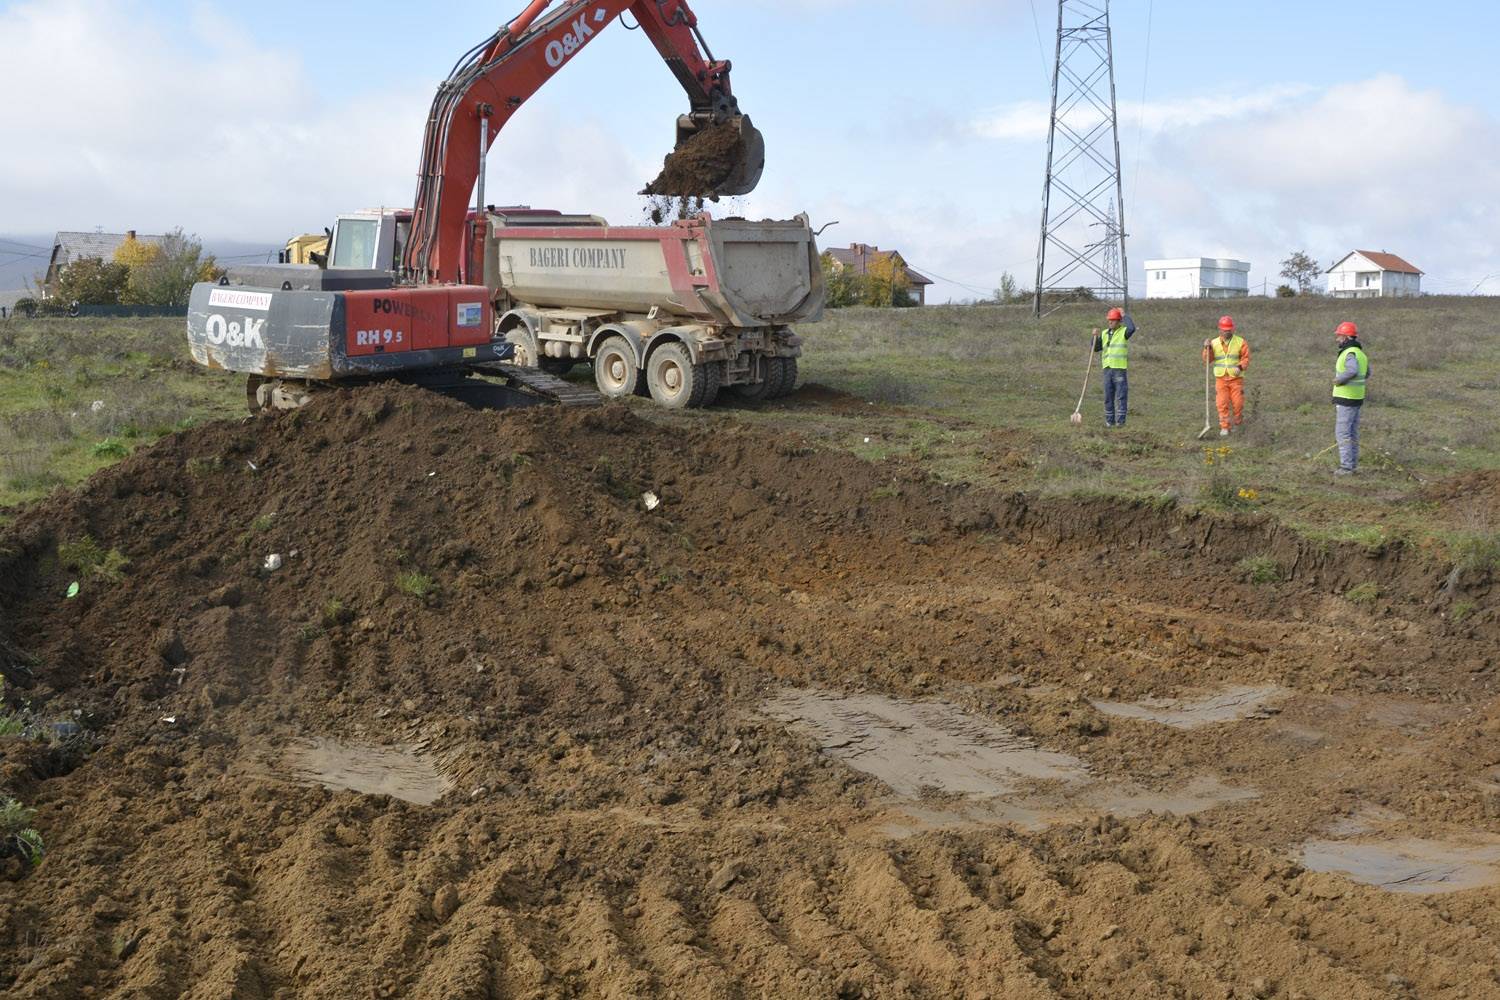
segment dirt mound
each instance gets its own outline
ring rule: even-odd
[[[1500,519],[1500,470],[1485,470],[1471,472],[1438,480],[1426,485],[1421,492],[1422,499],[1449,507],[1459,515],[1475,515],[1493,520]]]
[[[668,154],[660,174],[642,190],[641,194],[674,197],[680,196],[698,200],[715,196],[744,160],[747,152],[738,122],[731,120],[700,130]]]
[[[1494,823],[1493,741],[1499,733],[1491,625],[1422,616],[1431,574],[1392,555],[1304,550],[1263,526],[1087,502],[1044,503],[934,485],[900,464],[872,465],[735,423],[661,424],[630,411],[478,413],[411,388],[332,394],[300,412],[178,433],[18,517],[0,538],[0,639],[19,647],[6,672],[40,715],[83,719],[100,748],[65,768],[43,764],[43,745],[0,739],[0,783],[38,811],[49,857],[0,893],[0,991],[11,997],[964,996],[1483,996],[1497,993],[1488,941],[1500,930],[1500,890],[1479,870],[1439,906],[1301,866],[1299,844],[1333,836],[1450,837]],[[977,804],[938,776],[904,783],[893,747],[860,726],[874,770],[847,747],[825,747],[783,718],[789,690],[824,705],[840,692],[930,721],[988,768],[1011,758],[973,749],[1001,740],[1067,760],[1064,782],[1018,773]],[[1273,710],[1183,729],[1118,705],[1244,683],[1279,686]],[[1233,567],[1246,551],[1276,551],[1292,582],[1257,589]],[[1380,609],[1354,607],[1336,589],[1378,567],[1388,582]],[[1203,787],[1225,791],[1191,818],[1155,815]],[[84,536],[120,557],[90,574],[73,554]],[[1378,803],[1378,827],[1330,828]],[[1490,846],[1465,845],[1449,855],[1488,859]],[[1118,787],[1136,806],[1108,806]]]

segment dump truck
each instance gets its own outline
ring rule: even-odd
[[[490,216],[485,247],[485,285],[493,291],[498,333],[512,348],[512,363],[560,375],[579,362],[592,362],[596,387],[607,398],[640,393],[671,409],[709,405],[724,387],[750,399],[773,398],[793,390],[802,343],[790,324],[819,320],[825,300],[816,240],[805,215],[789,221],[716,220],[702,213],[666,226],[612,227],[597,217]]]

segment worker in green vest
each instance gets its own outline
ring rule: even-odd
[[[1094,351],[1101,353],[1101,364],[1104,387],[1104,414],[1106,427],[1125,427],[1128,399],[1128,341],[1137,330],[1131,318],[1119,307],[1109,309],[1106,328],[1093,330]]]
[[[1343,322],[1336,329],[1337,353],[1334,384],[1332,392],[1336,416],[1335,432],[1341,464],[1335,475],[1344,476],[1356,474],[1358,470],[1359,440],[1359,426],[1371,364],[1358,338],[1358,327],[1352,322]]]

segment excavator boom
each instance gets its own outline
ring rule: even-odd
[[[677,139],[679,149],[710,127],[734,128],[738,141],[718,176],[708,180],[709,191],[652,191],[659,194],[728,195],[747,193],[758,183],[764,158],[763,140],[737,106],[730,83],[730,62],[714,60],[698,30],[696,16],[683,0],[535,0],[515,19],[464,56],[438,91],[426,125],[412,228],[403,263],[405,277],[420,284],[457,282],[466,250],[465,221],[485,153],[508,120],[539,88],[623,13],[632,16],[674,73],[689,97],[689,112],[678,120]]]

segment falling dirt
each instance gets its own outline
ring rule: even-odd
[[[666,156],[661,173],[642,190],[641,194],[697,200],[716,197],[723,186],[744,161],[747,151],[739,125],[734,119],[699,130]]]
[[[1445,571],[1411,552],[1308,543],[1273,525],[1094,499],[1041,500],[940,485],[900,462],[875,466],[733,418],[681,421],[633,410],[475,412],[411,388],[332,393],[302,411],[184,431],[15,516],[0,535],[0,641],[8,702],[87,726],[93,752],[61,756],[47,743],[0,737],[0,787],[33,807],[49,853],[36,870],[0,867],[0,994],[14,998],[685,997],[1497,997],[1493,941],[1500,935],[1500,886],[1476,878],[1439,895],[1390,891],[1358,865],[1309,870],[1310,841],[1479,845],[1500,831],[1500,725],[1493,616],[1446,617]],[[1203,691],[1284,688],[1275,716],[1183,728],[1104,714],[1093,703],[1190,705]],[[129,560],[119,581],[86,577],[72,600],[57,546],[87,536]],[[1267,552],[1292,571],[1284,584],[1254,587],[1235,564]],[[1381,580],[1380,615],[1342,600],[1352,580]]]

